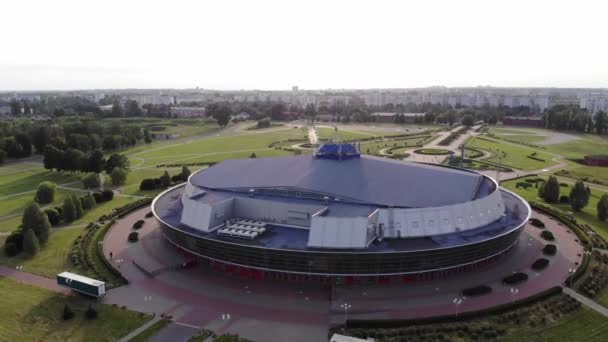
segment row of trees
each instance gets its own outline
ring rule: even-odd
[[[575,105],[556,105],[548,109],[544,116],[546,126],[550,129],[575,131],[583,133],[592,133],[603,134],[608,132],[608,118],[605,112],[601,112],[597,113],[594,118],[584,110]]]
[[[144,191],[147,190],[164,189],[169,187],[173,183],[183,182],[187,180],[191,173],[189,169],[185,166],[182,166],[182,169],[180,173],[173,176],[170,176],[166,170],[159,178],[151,178],[143,179],[140,185],[140,190]]]
[[[147,143],[151,143],[151,136],[149,131],[137,124],[120,122],[103,123],[87,117],[74,120],[56,120],[52,122],[36,122],[25,120],[20,120],[9,122],[0,122],[0,150],[5,155],[11,158],[21,158],[30,156],[34,153],[42,154],[49,144],[61,150],[66,150],[70,148],[86,153],[97,150],[112,151],[133,146],[143,139]]]
[[[577,181],[571,190],[569,196],[560,196],[561,186],[556,176],[550,176],[548,180],[539,187],[538,195],[549,203],[569,203],[574,212],[579,212],[588,205],[591,191],[589,187],[586,187],[582,181]]]
[[[88,154],[73,148],[69,148],[65,151],[48,144],[44,152],[43,164],[45,168],[50,170],[89,173],[89,172],[98,174],[104,171],[109,175],[116,167],[128,171],[130,162],[127,157],[121,154],[115,153],[111,155],[106,161],[104,154],[100,150],[96,150]]]

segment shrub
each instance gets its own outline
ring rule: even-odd
[[[113,200],[114,194],[114,193],[112,190],[108,189],[102,191],[103,202],[105,202]]]
[[[153,216],[153,212],[151,211],[147,213],[146,213],[145,217],[148,218],[152,217]]]
[[[548,241],[552,241],[555,240],[554,236],[551,231],[546,230],[541,232],[541,237],[546,240]]]
[[[518,284],[527,280],[529,276],[525,273],[521,272],[518,272],[503,278],[503,284],[509,285],[513,285]]]
[[[545,226],[544,222],[537,218],[530,218],[529,223],[536,227],[542,228],[546,227]]]
[[[83,184],[84,187],[90,189],[94,188],[98,188],[100,185],[100,180],[98,175],[93,173],[90,173],[85,176],[82,180]]]
[[[70,307],[70,306],[66,304],[64,307],[62,315],[62,319],[64,320],[68,320],[72,319],[75,315],[73,311]]]
[[[139,220],[133,224],[133,229],[137,229],[135,230],[142,228],[145,222],[144,220]]]
[[[9,236],[6,238],[5,243],[5,250],[6,248],[6,244],[14,244],[17,249],[17,254],[21,252],[23,248],[23,235],[21,230],[16,230],[12,232],[11,232]]]
[[[543,249],[543,253],[546,255],[555,255],[557,250],[557,249],[556,245],[552,244],[547,244]]]
[[[57,208],[49,208],[44,210],[44,212],[48,218],[49,221],[52,226],[54,226],[61,222],[62,218],[63,219],[61,214],[55,209]]]
[[[532,269],[537,270],[541,270],[547,267],[549,263],[549,260],[544,258],[539,258],[541,259],[537,259],[532,265]]]
[[[17,256],[15,255],[19,254],[20,250],[14,242],[9,242],[4,244],[4,251],[6,255],[6,256],[10,257]]]
[[[561,197],[560,195],[559,202],[562,203],[569,203],[570,200],[568,196],[566,195],[562,195]]]
[[[137,242],[138,240],[138,232],[132,232],[130,233],[129,233],[128,237],[128,241],[134,243],[132,242]]]
[[[82,200],[83,207],[85,210],[89,210],[93,208],[96,204],[96,202],[92,194],[90,193],[89,193],[83,197]]]
[[[148,179],[143,179],[140,184],[140,190],[153,190],[157,188],[156,181],[156,179],[150,178]]]
[[[490,293],[493,289],[489,286],[485,285],[479,285],[481,286],[477,286],[465,289],[461,291],[461,295],[466,296],[475,296],[482,295]]]
[[[104,201],[104,199],[101,192],[96,192],[92,194],[94,199],[96,203],[103,203]]]
[[[34,198],[37,203],[44,204],[48,204],[53,202],[55,197],[56,189],[56,184],[51,182],[46,181],[41,183],[40,184]]]
[[[85,312],[85,317],[89,319],[93,319],[97,318],[98,314],[96,310],[91,306],[93,305],[89,305],[86,311]]]

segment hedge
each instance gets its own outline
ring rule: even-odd
[[[545,226],[544,222],[537,218],[532,217],[534,218],[530,218],[529,223],[535,227],[544,228]]]
[[[551,256],[556,254],[557,250],[557,249],[556,245],[552,244],[548,244],[543,248],[543,252],[545,255],[549,255]]]
[[[535,303],[548,298],[563,293],[561,286],[555,286],[551,288],[539,293],[526,298],[484,309],[460,313],[456,316],[452,314],[449,315],[410,319],[389,319],[367,320],[348,320],[347,324],[349,328],[391,328],[415,325],[441,323],[469,320],[493,314],[499,314]]]
[[[138,233],[136,232],[130,232],[128,236],[128,241],[132,243],[137,242],[138,240]]]
[[[138,229],[142,228],[145,222],[144,220],[140,220],[136,221],[133,225],[132,228],[137,230]]]
[[[549,241],[554,241],[555,239],[555,238],[552,232],[547,230],[545,230],[541,232],[541,237],[546,240]]]
[[[515,285],[523,282],[527,280],[529,276],[525,273],[521,272],[518,272],[503,278],[503,284],[510,285]]]
[[[537,259],[532,265],[532,269],[537,270],[542,270],[548,266],[549,264],[549,260],[544,258],[539,258],[541,259]]]
[[[461,295],[466,296],[475,296],[487,294],[491,292],[492,292],[492,288],[490,286],[484,285],[481,285],[469,288],[468,288],[461,291]]]

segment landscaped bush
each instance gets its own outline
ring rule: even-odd
[[[88,189],[97,188],[100,186],[100,180],[98,175],[93,173],[89,173],[82,179],[83,185],[84,187]]]
[[[517,182],[516,184],[516,188],[520,188],[527,189],[533,186],[533,184],[532,183],[524,182]]]
[[[94,192],[93,195],[94,198],[97,204],[105,202],[103,196],[101,192]]]
[[[554,241],[555,239],[555,238],[552,232],[548,231],[549,230],[545,230],[541,232],[541,237],[546,240],[549,241]]]
[[[521,283],[527,280],[529,276],[525,273],[521,272],[518,272],[503,278],[503,284],[509,285],[513,285]]]
[[[66,304],[64,307],[62,314],[62,319],[64,320],[68,320],[72,319],[75,315],[72,309]]]
[[[143,179],[140,184],[140,190],[144,191],[145,190],[154,190],[161,187],[161,182],[159,178],[149,178],[147,179]]]
[[[135,230],[142,228],[145,222],[144,220],[140,220],[136,221],[133,225],[133,229],[137,229]]]
[[[108,189],[102,191],[103,202],[105,202],[113,200],[114,194],[114,193],[112,190]]]
[[[137,242],[138,240],[138,232],[132,232],[130,233],[129,233],[128,237],[128,241],[134,243],[132,242]]]
[[[544,258],[539,258],[541,259],[537,259],[532,265],[532,269],[535,270],[541,270],[545,268],[549,265],[549,260]]]
[[[560,195],[559,202],[565,204],[566,204],[570,202],[570,200],[568,196],[566,195],[562,195],[561,197]]]
[[[543,249],[543,253],[546,255],[555,255],[557,251],[557,249],[556,245],[552,244],[547,244]]]
[[[481,286],[477,286],[470,288],[465,289],[460,292],[464,296],[477,296],[487,294],[491,292],[492,290],[493,289],[489,286],[485,285],[479,285]]]
[[[535,227],[544,228],[545,226],[544,222],[537,218],[530,218],[529,223]]]
[[[54,208],[49,208],[44,210],[44,212],[47,216],[51,225],[54,226],[61,222],[63,219],[62,215]]]
[[[93,305],[89,305],[86,311],[85,312],[85,317],[88,319],[93,319],[97,318],[98,314],[96,310],[91,306]]]
[[[147,213],[146,213],[145,217],[148,218],[152,217],[153,216],[153,212],[151,211]]]
[[[6,238],[4,247],[5,253],[8,257],[14,256],[20,253],[23,249],[23,235],[21,230],[15,230]]]

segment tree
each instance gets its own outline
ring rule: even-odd
[[[69,196],[64,199],[64,201],[62,207],[64,219],[67,222],[71,222],[77,219],[78,218],[76,208],[71,196],[70,198]]]
[[[468,114],[463,117],[461,122],[462,124],[462,125],[470,127],[474,125],[474,119],[472,115]]]
[[[314,104],[307,104],[305,108],[304,114],[311,123],[314,123],[317,113],[317,111]]]
[[[142,116],[143,112],[139,106],[138,102],[134,100],[127,100],[125,104],[125,114],[128,116]]]
[[[232,109],[228,105],[224,104],[219,104],[213,103],[208,106],[207,110],[210,116],[214,118],[220,126],[224,127],[228,124],[230,120],[230,116],[232,115]]]
[[[572,209],[576,212],[578,212],[588,204],[589,198],[589,193],[586,188],[583,182],[579,180],[575,184],[570,193],[570,202]]]
[[[97,188],[100,186],[100,182],[99,175],[98,175],[94,173],[89,173],[82,179],[83,185],[85,188],[90,189]]]
[[[44,204],[48,204],[53,202],[55,197],[56,191],[56,184],[52,182],[47,181],[40,183],[37,190],[34,198],[37,203]]]
[[[39,250],[39,241],[35,234],[33,230],[29,229],[26,229],[24,234],[23,241],[23,250],[28,254],[31,256],[36,255]]]
[[[106,162],[102,152],[99,150],[94,150],[90,155],[88,159],[88,167],[90,171],[95,173],[97,174],[101,173],[104,169],[104,167]]]
[[[257,154],[256,156],[255,152],[252,152],[250,156],[250,158],[257,158]]]
[[[606,128],[607,120],[607,115],[605,112],[601,111],[595,115],[595,127],[598,134],[603,134]]]
[[[67,303],[64,307],[62,314],[62,315],[63,320],[68,320],[72,319],[75,315],[75,314],[68,304],[67,306]]]
[[[96,310],[89,304],[89,305],[86,311],[85,310],[85,315],[87,319],[93,319],[97,318],[98,314]]]
[[[107,160],[105,164],[105,170],[107,174],[111,174],[112,170],[115,168],[121,168],[127,170],[129,169],[129,161],[127,157],[123,155],[117,153],[113,153]]]
[[[597,211],[598,219],[601,221],[606,221],[608,218],[608,194],[603,194],[597,204]]]
[[[560,190],[560,186],[558,181],[556,177],[554,176],[550,176],[548,180],[542,187],[543,198],[549,203],[557,203],[559,199]]]
[[[118,117],[123,116],[123,111],[121,106],[118,101],[114,102],[112,106],[111,115],[114,117]]]
[[[89,194],[85,195],[82,202],[84,211],[85,210],[89,210],[93,208],[96,204],[96,200],[95,199],[91,193],[87,193]]]
[[[161,182],[161,186],[164,188],[166,188],[170,186],[171,179],[169,174],[166,170],[160,178]]]
[[[43,245],[48,239],[50,232],[51,225],[47,216],[42,211],[40,207],[37,203],[30,203],[25,209],[23,213],[22,221],[23,231],[31,230],[37,237],[37,238]]]
[[[145,128],[144,131],[144,140],[147,145],[151,144],[152,140],[152,138],[150,132],[148,128]]]
[[[71,199],[74,204],[75,211],[76,215],[76,219],[83,217],[84,211],[81,200],[75,195],[73,195],[72,194]]]
[[[120,167],[115,167],[112,171],[110,175],[112,184],[116,186],[118,186],[124,184],[126,180],[127,176],[127,171],[124,169]]]
[[[190,176],[191,172],[185,165],[183,165],[181,171],[180,176],[182,181],[187,181],[189,176]]]

